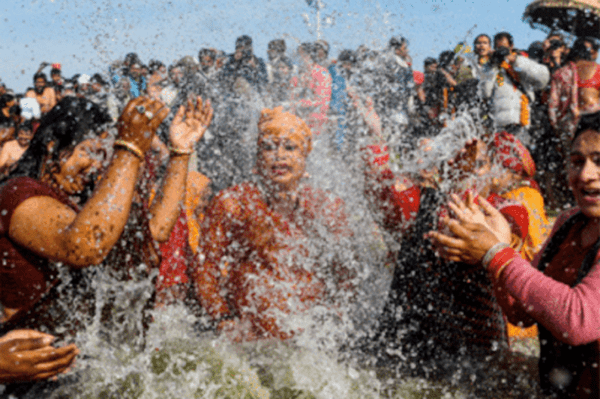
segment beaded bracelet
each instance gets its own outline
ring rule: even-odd
[[[487,270],[489,267],[489,265],[497,253],[501,251],[502,249],[509,248],[509,245],[501,242],[496,244],[487,251],[482,260],[483,267]]]
[[[114,145],[115,147],[119,147],[128,151],[134,155],[139,159],[142,161],[144,160],[144,154],[140,148],[136,145],[130,142],[124,141],[126,140],[116,139]]]
[[[193,151],[195,150],[191,149],[193,150],[184,151],[186,150],[177,149],[172,147],[169,147],[169,152],[175,156],[187,156],[192,155]]]

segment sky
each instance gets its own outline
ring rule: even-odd
[[[266,58],[267,43],[272,39],[285,38],[290,53],[302,42],[317,40],[316,11],[303,0],[6,0],[0,6],[0,38],[0,79],[18,93],[32,85],[32,77],[41,62],[62,63],[65,78],[80,73],[105,72],[110,62],[121,58],[128,52],[137,52],[144,62],[157,59],[169,64],[187,55],[197,56],[200,47],[213,47],[231,53],[237,36],[247,34],[253,38],[255,54]],[[346,48],[355,49],[362,44],[375,48],[384,48],[392,35],[401,35],[409,39],[409,47],[415,69],[421,70],[424,59],[455,47],[458,42],[466,40],[471,43],[478,33],[493,34],[500,31],[509,31],[514,35],[516,47],[526,49],[532,41],[544,39],[544,31],[533,29],[521,19],[526,6],[532,0],[321,0],[323,4],[319,34],[331,44],[331,57]]]

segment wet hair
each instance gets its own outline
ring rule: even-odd
[[[513,37],[510,33],[503,31],[505,32],[500,32],[495,35],[494,36],[494,47],[499,40],[503,39],[507,39],[508,42],[511,47],[515,44],[514,43]]]
[[[583,115],[580,119],[576,128],[573,138],[571,142],[573,143],[580,134],[586,131],[591,130],[600,133],[600,111],[597,112]]]
[[[590,37],[581,37],[576,40],[571,48],[567,58],[566,62],[581,60],[591,61],[592,57],[590,49],[584,43],[590,43],[593,50],[598,51],[599,47],[595,39]]]
[[[42,78],[43,78],[45,82],[47,82],[47,78],[46,74],[42,72],[37,72],[39,73],[34,74],[33,81],[35,83],[37,79]]]
[[[357,60],[356,55],[352,50],[347,49],[342,51],[341,51],[337,58],[338,62],[342,63],[344,62],[348,62],[352,64],[355,64]]]
[[[564,35],[561,33],[556,31],[552,31],[547,35],[546,39],[548,39],[552,37],[556,37],[560,38],[560,41],[564,43]]]
[[[43,116],[29,147],[17,163],[14,170],[10,173],[7,179],[20,176],[25,176],[37,179],[41,178],[46,166],[56,165],[63,154],[67,151],[71,151],[81,142],[93,135],[100,133],[105,124],[111,121],[110,116],[97,105],[86,99],[75,97],[67,97],[62,100],[49,112]],[[50,143],[54,143],[50,151],[48,147]]]
[[[475,46],[479,38],[484,37],[486,37],[491,45],[492,44],[492,40],[491,40],[490,36],[484,33],[482,33],[475,37],[474,42],[473,40],[473,45]]]
[[[57,75],[61,75],[61,69],[57,68],[52,68],[50,74],[52,76]]]

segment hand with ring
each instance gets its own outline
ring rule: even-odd
[[[155,133],[158,127],[169,113],[169,109],[159,101],[144,97],[139,97],[130,101],[122,112],[118,122],[118,139],[134,145],[144,153],[150,148]]]

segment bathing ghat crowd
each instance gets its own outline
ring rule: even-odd
[[[420,73],[410,57],[410,43],[401,36],[392,37],[384,49],[346,49],[332,60],[326,40],[303,43],[292,51],[282,38],[269,42],[267,63],[253,52],[252,38],[240,35],[231,54],[208,47],[168,65],[130,53],[101,72],[64,77],[59,63],[42,63],[33,76],[33,87],[20,94],[0,83],[0,381],[7,393],[69,372],[80,352],[72,340],[97,317],[108,332],[122,321],[112,310],[129,306],[114,289],[102,309],[94,304],[93,283],[99,269],[117,281],[150,281],[146,295],[134,299],[145,311],[143,327],[124,332],[122,338],[143,346],[144,329],[152,322],[151,311],[169,311],[171,304],[183,304],[199,317],[201,329],[238,343],[265,340],[294,341],[306,331],[297,318],[316,308],[329,310],[328,318],[338,318],[362,285],[351,244],[361,233],[353,229],[352,211],[343,200],[315,185],[306,168],[311,153],[327,154],[357,182],[377,232],[384,240],[392,276],[389,288],[382,292],[382,309],[370,315],[371,331],[341,345],[346,352],[355,352],[370,365],[391,367],[406,375],[444,380],[466,359],[477,364],[507,351],[521,338],[539,336],[538,384],[548,397],[599,398],[600,392],[600,67],[596,62],[599,45],[596,38],[582,37],[568,41],[558,31],[524,49],[516,49],[510,32],[484,34],[425,60]],[[472,127],[467,135],[455,126],[461,123]]]

